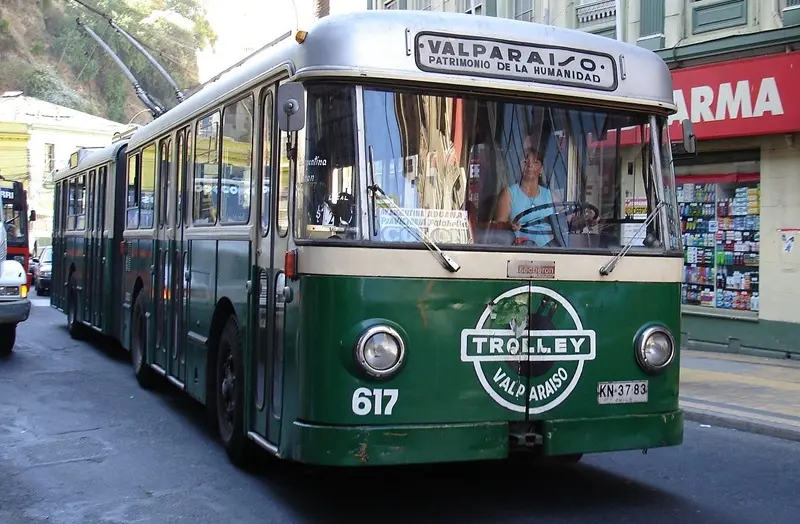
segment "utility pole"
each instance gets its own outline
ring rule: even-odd
[[[615,26],[616,40],[621,41],[625,40],[624,36],[623,25],[623,5],[622,0],[615,0]]]
[[[315,19],[319,19],[330,15],[330,0],[314,0]]]

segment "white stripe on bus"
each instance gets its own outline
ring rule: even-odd
[[[461,265],[460,271],[452,273],[443,267],[436,256],[426,249],[392,249],[328,246],[298,246],[298,273],[305,274],[358,276],[363,277],[386,277],[508,280],[507,271],[509,261],[555,262],[555,281],[673,282],[681,282],[683,277],[683,259],[679,257],[651,256],[635,256],[629,253],[618,261],[616,268],[607,276],[600,276],[599,268],[614,257],[611,255],[555,254],[499,252],[450,251],[446,253]]]

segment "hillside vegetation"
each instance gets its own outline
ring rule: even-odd
[[[77,25],[76,17],[94,30],[120,57],[142,86],[162,107],[171,108],[177,103],[172,88],[146,58],[105,20],[71,0],[1,0],[0,9],[0,91],[20,90],[29,95],[116,121],[126,123],[145,107],[135,94],[131,84],[116,64],[96,42]],[[111,17],[116,24],[134,36],[166,69],[185,93],[198,84],[198,74],[196,52],[214,43],[216,38],[207,19],[200,0],[81,0],[86,4]],[[148,114],[142,114],[135,121],[141,123],[148,121]]]

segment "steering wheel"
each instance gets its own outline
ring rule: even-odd
[[[548,215],[521,223],[519,231],[527,233],[537,233],[527,228],[549,219],[553,215],[567,214],[572,214],[580,210],[588,209],[594,213],[594,217],[589,220],[596,221],[599,216],[599,209],[591,204],[574,201],[554,203],[553,202],[532,207],[520,213],[512,219],[511,223],[518,222],[523,217],[534,212],[551,207],[562,206],[564,209],[551,215]]]

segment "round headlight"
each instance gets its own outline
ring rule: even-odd
[[[643,332],[639,338],[636,349],[637,360],[640,366],[647,372],[656,372],[661,370],[670,364],[674,357],[675,349],[674,339],[669,331],[662,327],[650,327]]]
[[[365,373],[377,378],[385,378],[391,375],[399,369],[405,359],[405,350],[402,338],[396,330],[387,326],[375,326],[366,330],[361,336],[356,344],[355,353],[356,361]]]

